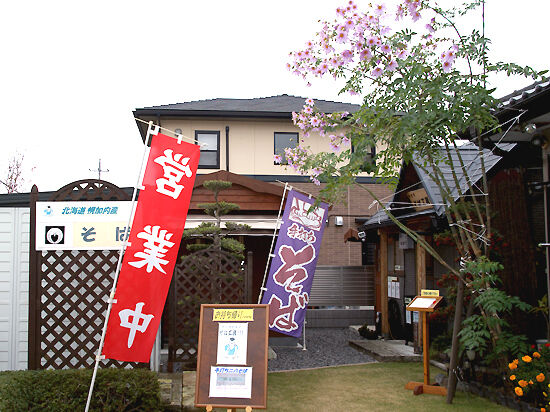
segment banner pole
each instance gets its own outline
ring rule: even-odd
[[[258,299],[258,304],[260,304],[263,296],[263,292],[265,291],[265,284],[268,272],[269,265],[272,257],[273,250],[275,239],[279,225],[281,217],[282,208],[285,198],[288,186],[288,182],[285,183],[283,194],[281,200],[280,206],[276,223],[272,238],[272,240],[264,273],[264,275]],[[289,188],[292,189],[292,187]]]
[[[153,122],[150,120],[148,127],[144,150],[140,170],[137,181],[133,191],[131,208],[131,212],[128,220],[127,227],[123,244],[120,249],[113,285],[108,300],[108,306],[106,312],[103,328],[98,350],[96,355],[95,364],[90,385],[85,411],[88,412],[90,404],[100,360],[105,358],[101,354],[103,347],[106,333],[107,325],[111,310],[115,293],[123,255],[128,243],[129,233],[134,218],[137,193],[138,187],[141,187],[144,165],[146,162],[147,149],[152,135],[158,134],[159,128],[157,125],[153,126]]]

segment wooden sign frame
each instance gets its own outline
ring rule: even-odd
[[[196,378],[195,407],[205,407],[211,411],[213,407],[226,408],[267,409],[267,377],[269,305],[263,304],[202,304],[200,314],[198,356]],[[210,397],[211,382],[211,371],[213,367],[246,368],[252,367],[252,385],[250,398],[230,397]],[[218,341],[219,325],[227,322],[248,323],[246,359],[246,365],[217,364],[218,356]],[[214,320],[214,314],[223,313],[218,309],[227,310],[233,309],[250,314],[252,309],[253,320],[231,319]]]
[[[417,296],[407,305],[406,310],[410,311],[427,312],[433,312],[437,306],[443,298],[442,296]],[[416,306],[421,299],[434,299],[434,302],[428,307],[418,307]]]
[[[432,385],[430,383],[429,356],[429,334],[428,313],[434,311],[443,298],[442,296],[424,296],[420,295],[415,297],[406,307],[406,311],[416,311],[421,312],[422,322],[423,356],[424,382],[418,382],[412,381],[405,384],[405,389],[413,390],[415,395],[424,393],[445,396],[447,395],[447,389],[444,387]],[[435,300],[428,306],[425,306],[425,302],[420,303],[422,299],[431,299]]]

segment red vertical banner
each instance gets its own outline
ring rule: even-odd
[[[135,362],[149,362],[153,345],[160,322],[163,309],[170,284],[187,215],[200,155],[200,146],[184,142],[180,143],[175,139],[165,135],[159,134],[153,137],[143,180],[143,187],[140,192],[128,244],[123,259],[112,308],[108,322],[103,351],[106,358]]]

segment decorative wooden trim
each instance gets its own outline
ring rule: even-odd
[[[205,175],[196,176],[194,187],[195,188],[202,186],[205,181],[210,180],[221,180],[228,181],[247,188],[255,192],[275,195],[281,197],[284,192],[284,186],[277,184],[262,181],[241,175],[235,174],[227,171],[222,170]]]

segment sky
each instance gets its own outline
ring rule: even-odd
[[[344,5],[346,1],[323,0],[231,1],[116,0],[104,1],[19,0],[1,2],[0,7],[0,118],[1,122],[0,181],[6,176],[8,160],[18,153],[23,154],[24,192],[35,183],[40,191],[55,190],[74,180],[98,177],[98,163],[101,158],[102,178],[122,187],[135,185],[144,149],[131,111],[135,108],[214,98],[252,98],[287,94],[320,99],[360,103],[358,97],[337,94],[342,84],[328,78],[314,81],[311,88],[285,68],[289,52],[300,49],[320,28],[318,21],[335,18],[335,8]],[[486,0],[485,30],[492,43],[490,54],[491,59],[527,64],[538,70],[550,69],[547,29],[550,3],[542,0]],[[532,80],[502,77],[493,79],[499,97],[530,84]],[[481,12],[474,19],[460,22],[468,27],[481,26]],[[369,2],[356,0],[360,9]]]

